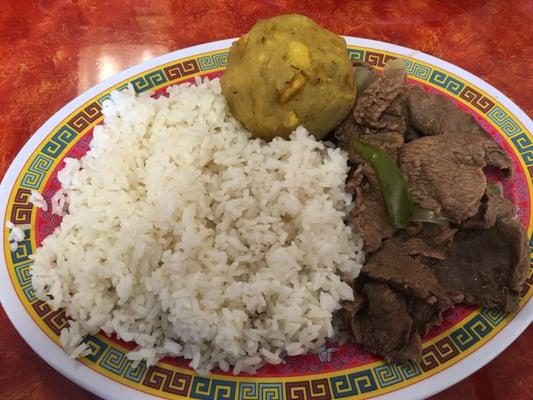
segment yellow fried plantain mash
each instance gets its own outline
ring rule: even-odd
[[[234,116],[256,137],[270,139],[276,136],[287,137],[297,126],[302,125],[318,138],[322,138],[345,118],[354,104],[356,93],[352,64],[347,54],[346,43],[344,39],[323,28],[307,17],[296,14],[289,14],[258,21],[249,32],[240,37],[231,47],[229,63],[221,81],[222,91]]]

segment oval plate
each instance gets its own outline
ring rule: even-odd
[[[0,274],[0,297],[7,314],[27,343],[53,367],[72,380],[101,397],[112,399],[134,398],[139,399],[268,399],[354,399],[380,396],[384,398],[423,398],[443,389],[466,377],[494,358],[528,326],[533,318],[533,276],[531,267],[523,289],[520,310],[513,314],[461,305],[447,311],[442,325],[429,332],[424,339],[422,361],[418,364],[399,365],[386,363],[352,343],[338,347],[332,344],[321,354],[289,357],[283,365],[263,367],[256,376],[242,374],[236,377],[216,370],[207,377],[197,376],[181,359],[165,359],[149,369],[142,363],[135,369],[125,355],[133,346],[101,333],[84,339],[91,349],[91,354],[79,360],[70,359],[59,346],[59,332],[68,322],[63,310],[54,311],[45,303],[36,298],[31,283],[31,255],[43,240],[60,222],[60,218],[36,208],[29,201],[31,190],[38,190],[48,201],[58,188],[57,171],[62,168],[64,157],[81,157],[88,149],[94,126],[102,122],[101,105],[112,90],[121,90],[131,83],[137,92],[161,92],[169,85],[193,80],[197,76],[215,77],[221,75],[228,61],[228,49],[233,39],[201,45],[170,53],[124,71],[94,87],[68,104],[52,117],[33,135],[14,160],[0,185],[0,207],[2,227]],[[476,119],[512,157],[517,173],[504,187],[505,194],[518,206],[517,217],[527,229],[529,238],[533,229],[532,217],[533,169],[532,121],[502,93],[470,73],[434,57],[402,47],[370,40],[347,37],[350,58],[365,62],[379,69],[391,58],[404,58],[409,82],[447,96]],[[33,226],[14,252],[10,250],[6,221]]]

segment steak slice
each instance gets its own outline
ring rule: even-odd
[[[366,164],[359,164],[353,176],[346,184],[348,188],[352,188],[355,192],[354,207],[351,212],[352,224],[363,238],[365,245],[365,250],[371,252],[379,249],[383,240],[392,236],[395,230],[390,223],[389,217],[384,202],[379,183],[371,167]]]
[[[482,168],[487,165],[487,151],[492,151],[492,138],[482,138],[478,135],[468,135],[453,133],[448,133],[437,136],[426,136],[407,143],[400,149],[400,167],[406,178],[414,201],[424,208],[432,210],[458,224],[478,213],[482,198],[485,193],[487,181]]]
[[[491,165],[503,170],[507,175],[511,175],[513,171],[513,165],[512,161],[506,152],[498,146],[475,120],[471,115],[459,108],[450,100],[443,96],[427,92],[420,88],[419,86],[406,86],[404,92],[404,96],[408,112],[409,130],[428,136],[449,134],[470,135],[481,137],[485,145],[485,157],[487,165]]]
[[[523,228],[518,222],[511,219],[500,219],[491,229],[475,230],[466,230],[458,232],[449,250],[447,259],[441,260],[428,260],[427,263],[435,275],[439,283],[451,293],[464,296],[464,303],[486,307],[495,307],[509,311],[515,311],[518,306],[520,290],[528,272],[529,264],[529,255],[526,236]]]
[[[495,224],[497,220],[511,218],[515,215],[516,209],[514,205],[510,200],[495,194],[488,189],[483,197],[477,214],[471,218],[464,221],[461,225],[462,228],[469,229],[486,229],[491,228]]]
[[[346,318],[357,342],[361,343],[367,350],[380,355],[389,360],[402,363],[419,360],[422,352],[420,334],[425,334],[430,327],[442,321],[442,312],[455,302],[439,284],[429,268],[416,258],[409,255],[401,237],[397,236],[386,241],[378,251],[372,254],[353,286],[357,307],[346,308]]]
[[[340,146],[348,152],[352,161],[359,163],[364,161],[353,148],[352,144],[354,139],[359,139],[366,143],[379,147],[388,152],[393,158],[397,160],[398,150],[403,145],[407,122],[407,111],[402,95],[405,73],[403,69],[395,68],[387,68],[379,78],[368,80],[363,87],[363,91],[359,93],[352,114],[335,130],[335,136],[339,142]],[[358,68],[363,71],[363,67],[359,66]]]
[[[440,285],[432,271],[419,258],[409,255],[403,236],[396,236],[384,242],[382,248],[371,255],[362,270],[362,274],[371,279],[386,283],[392,287],[402,291],[409,295],[425,301],[430,304],[441,302],[444,309],[450,306],[455,302],[463,300],[460,294],[453,299],[448,293],[445,288]]]
[[[387,284],[359,279],[355,290],[357,302],[361,306],[346,312],[346,318],[357,342],[361,343],[370,352],[381,355],[388,360],[400,362],[406,362],[419,359],[421,355],[421,341],[412,318],[409,314],[406,298],[403,294],[390,288]]]
[[[452,101],[441,95],[427,92],[418,86],[411,85],[406,87],[405,95],[409,116],[410,125],[419,132],[427,136],[438,135],[449,133],[487,135],[483,129],[477,123],[473,117],[456,106]]]
[[[382,120],[384,115],[394,101],[400,94],[404,88],[405,70],[398,68],[389,68],[384,71],[383,75],[369,85],[363,93],[359,96],[354,107],[353,114],[355,120],[358,124],[379,130],[385,128],[390,120]]]
[[[423,224],[421,232],[408,238],[409,233],[406,231],[405,245],[407,249],[408,254],[413,256],[417,255],[440,259],[445,259],[448,248],[451,244],[457,229],[433,224]]]

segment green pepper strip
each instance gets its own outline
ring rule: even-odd
[[[487,185],[487,189],[492,193],[497,196],[498,196],[502,197],[503,195],[501,184],[496,183],[492,183],[488,182]]]
[[[391,224],[396,228],[400,228],[405,226],[409,220],[413,209],[413,203],[410,196],[407,183],[402,173],[393,159],[383,150],[377,147],[367,144],[355,139],[353,143],[355,149],[365,160],[371,164],[376,174],[378,179]]]
[[[438,225],[444,227],[449,227],[450,222],[448,219],[441,216],[434,211],[425,209],[415,204],[409,221],[414,222],[429,223]]]

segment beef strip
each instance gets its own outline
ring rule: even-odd
[[[421,262],[419,258],[409,255],[408,250],[405,245],[403,236],[399,235],[389,240],[385,241],[381,249],[371,255],[362,270],[362,274],[369,278],[386,283],[393,287],[430,304],[441,302],[443,310],[454,303],[462,300],[461,294],[450,295],[445,288],[441,286],[427,265]]]
[[[477,123],[472,116],[460,109],[451,101],[445,97],[433,93],[429,93],[417,86],[412,85],[406,87],[406,98],[410,124],[419,132],[425,135],[438,135],[446,133],[471,134],[475,134],[487,136],[485,132]]]
[[[400,151],[400,167],[407,180],[413,200],[422,207],[436,212],[456,223],[460,223],[476,214],[479,208],[486,189],[486,178],[482,169],[487,165],[487,149],[490,145],[491,138],[481,138],[477,135],[471,135],[448,133],[437,136],[427,136],[405,144]]]
[[[406,232],[407,239],[404,241],[409,255],[419,255],[439,259],[445,259],[448,248],[451,244],[457,229],[448,227],[444,227],[434,224],[429,224],[425,223],[421,231],[411,237],[407,237],[410,235]]]
[[[369,351],[379,354],[388,360],[403,362],[420,359],[421,354],[421,345],[420,334],[425,334],[430,327],[442,321],[442,313],[453,301],[438,283],[435,277],[428,268],[416,259],[407,254],[401,238],[397,237],[386,241],[380,250],[371,255],[360,276],[353,284],[357,307],[346,307],[346,318],[356,340]]]
[[[351,213],[352,224],[363,237],[366,251],[371,252],[377,250],[381,245],[382,240],[393,235],[394,229],[390,223],[387,211],[385,207],[379,183],[371,167],[366,164],[359,164],[353,176],[347,183],[348,188],[353,187],[355,191],[354,207]]]
[[[362,159],[355,150],[352,145],[353,139],[358,138],[360,134],[357,123],[356,123],[352,113],[335,129],[334,134],[335,139],[338,141],[339,146],[349,153],[350,157],[352,161],[362,162]]]
[[[409,125],[410,127],[409,132],[429,136],[446,134],[451,133],[463,135],[471,135],[481,137],[485,147],[485,158],[487,165],[491,165],[503,170],[508,175],[512,174],[513,166],[512,161],[506,152],[501,149],[498,145],[479,125],[472,116],[459,108],[450,100],[442,96],[426,92],[422,88],[415,86],[406,86],[403,95],[405,99],[408,112]],[[408,139],[416,138],[416,134],[415,136]]]
[[[526,277],[529,265],[527,241],[523,229],[519,223],[511,219],[500,219],[491,229],[477,230],[466,230],[458,232],[445,260],[428,260],[427,262],[440,284],[451,293],[463,295],[465,303],[487,307],[496,307],[509,311],[515,311],[518,306],[520,289]]]
[[[335,130],[335,135],[340,145],[350,154],[350,158],[357,163],[364,162],[353,148],[352,143],[356,137],[366,143],[379,147],[388,152],[396,160],[398,149],[403,145],[406,128],[407,111],[405,107],[405,102],[401,96],[405,74],[402,69],[386,69],[383,75],[364,86],[364,91],[359,93],[352,114]]]
[[[421,341],[413,320],[407,311],[408,307],[405,296],[401,293],[390,288],[387,284],[359,279],[356,291],[357,304],[361,306],[346,312],[346,318],[357,342],[362,343],[367,350],[380,355],[387,359],[402,362],[419,359],[421,355]]]
[[[373,251],[379,248],[383,239],[391,237],[395,229],[391,226],[378,181],[372,169],[359,155],[352,146],[353,139],[358,138],[367,143],[378,147],[388,152],[393,158],[397,159],[399,148],[404,144],[405,121],[407,112],[403,106],[404,101],[400,99],[405,74],[404,70],[391,68],[386,70],[382,76],[367,79],[358,96],[353,112],[336,130],[335,135],[340,144],[350,155],[351,160],[356,164],[357,170],[347,182],[347,186],[352,188],[355,193],[355,206],[351,214],[353,223],[364,239],[366,251]],[[358,68],[364,68],[356,64],[356,73]]]
[[[360,140],[367,144],[380,148],[388,153],[396,161],[398,157],[398,151],[404,143],[404,136],[396,131],[384,131],[377,134],[361,134],[359,137]]]
[[[506,152],[492,139],[484,142],[485,144],[485,151],[486,155],[485,158],[488,166],[492,166],[502,170],[507,177],[511,176],[514,172],[514,168],[512,160]]]
[[[393,101],[398,97],[404,87],[405,73],[402,69],[392,68],[384,71],[383,75],[369,85],[363,93],[358,97],[353,111],[353,115],[356,122],[361,125],[378,130],[386,128],[390,120],[383,120],[383,117]]]
[[[407,305],[408,313],[411,317],[413,321],[414,327],[421,337],[426,334],[431,327],[441,324],[443,319],[442,316],[444,310],[442,304],[438,302],[431,304],[425,301],[409,295],[407,298]]]
[[[504,219],[511,218],[515,215],[516,211],[514,204],[510,200],[498,195],[494,194],[490,190],[486,190],[478,211],[473,217],[466,220],[461,224],[461,227],[467,229],[487,229],[492,227],[498,219]]]
[[[395,159],[397,159],[398,150],[403,145],[406,126],[405,114],[402,110],[403,100],[401,94],[405,77],[405,72],[401,69],[392,68],[384,71],[383,75],[373,82],[357,100],[353,112],[353,117],[356,124],[356,133],[358,138],[364,142],[381,148]]]

